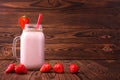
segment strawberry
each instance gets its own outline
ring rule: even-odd
[[[77,64],[71,64],[69,67],[69,69],[71,73],[75,73],[78,72],[79,68]]]
[[[64,71],[64,67],[62,63],[58,63],[56,64],[55,64],[53,68],[54,72],[59,73],[63,73]]]
[[[40,69],[40,72],[51,72],[49,71],[53,68],[52,67],[50,64],[46,63],[45,64],[44,63]]]
[[[26,68],[23,64],[19,64],[19,65],[15,67],[15,72],[19,74],[26,74],[27,73],[27,69]]]
[[[14,64],[10,64],[5,71],[6,73],[10,73],[15,71],[15,65]]]
[[[18,21],[18,23],[19,23],[21,28],[24,29],[25,25],[26,23],[27,25],[30,21],[28,17],[26,16],[21,16]]]

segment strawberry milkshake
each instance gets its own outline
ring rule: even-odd
[[[16,37],[13,42],[13,55],[17,58],[16,54],[16,50],[14,49],[16,49],[15,45],[16,47],[16,42],[19,38],[20,40],[20,63],[25,65],[27,69],[39,69],[42,65],[44,62],[44,54],[45,38],[43,32],[42,27],[40,24],[38,29],[36,29],[36,25],[34,24],[26,24],[21,36],[20,37]]]

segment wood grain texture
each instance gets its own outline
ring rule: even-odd
[[[12,54],[12,46],[13,38],[17,36],[21,35],[22,31],[19,26],[18,23],[18,18],[23,15],[27,15],[31,20],[31,23],[35,23],[37,22],[37,18],[39,13],[43,13],[43,18],[42,22],[46,39],[46,50],[45,48],[46,59],[119,59],[120,55],[119,53],[120,49],[120,45],[119,47],[120,41],[120,1],[118,0],[101,0],[103,1],[93,0],[89,1],[89,0],[42,0],[35,1],[31,0],[1,0],[0,3],[0,54],[0,58],[11,58]],[[17,52],[19,53],[19,46]]]
[[[119,59],[120,55],[119,54],[119,49],[120,49],[119,45],[109,44],[46,44],[45,53],[45,59]],[[7,45],[9,44],[2,44],[1,47],[1,52],[0,50],[1,56],[0,54],[0,59],[13,59],[12,54],[12,46],[11,44]],[[18,43],[17,48],[17,53],[19,57],[20,54],[20,48],[18,47],[19,45]],[[72,55],[74,56],[71,56]]]
[[[99,43],[103,44],[112,43],[116,43],[116,41],[119,45],[120,41],[119,42],[120,38],[120,28],[119,30],[103,29],[80,29],[60,28],[54,29],[56,28],[46,28],[45,26],[44,31],[44,32],[46,39],[46,44],[50,44],[50,43],[54,44],[58,44],[59,42],[64,43],[78,43],[99,44]],[[5,30],[4,32],[4,28],[0,28],[0,34],[1,32],[0,37],[1,35],[0,41],[3,43],[12,43],[13,39],[17,36],[20,36],[22,33],[21,29],[17,28],[7,28],[6,32]]]
[[[64,73],[60,74],[52,72],[54,71],[52,69],[51,72],[47,73],[41,73],[38,71],[28,71],[28,73],[24,75],[21,75],[13,73],[9,74],[5,74],[4,71],[10,63],[19,63],[13,60],[0,60],[0,79],[3,80],[22,80],[20,79],[25,80],[52,80],[50,79],[55,80],[67,80],[65,79],[70,80],[119,80],[120,78],[120,69],[119,71],[120,64],[119,66],[120,61],[118,60],[46,60],[46,62],[49,62],[53,67],[56,62],[60,62],[63,63],[64,67]],[[77,63],[80,68],[79,69],[78,73],[74,74],[71,74],[69,71],[69,65],[72,63]]]

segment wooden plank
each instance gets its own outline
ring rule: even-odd
[[[41,73],[38,71],[27,71],[29,72],[25,75],[21,75],[13,73],[11,74],[6,74],[2,72],[0,72],[0,79],[3,80],[5,79],[12,80],[10,79],[14,80],[18,79],[16,80],[22,80],[20,79],[25,80],[40,80],[38,79],[44,80],[48,80],[52,79],[56,80],[60,79],[59,80],[71,79],[72,80],[76,79],[77,80],[82,80],[78,78],[80,77],[75,76],[77,75],[65,73],[61,74],[53,73],[54,72],[50,73]],[[3,71],[5,70],[7,66],[4,65],[5,67]],[[1,68],[4,66],[0,67]],[[9,64],[8,62],[7,64]],[[68,76],[70,77],[67,77]]]
[[[49,79],[58,80],[67,80],[65,79],[70,80],[82,80],[80,78],[73,74],[63,73],[63,74],[49,73],[44,73],[36,72],[33,74],[36,74],[36,76],[32,75],[33,76],[29,79],[32,80],[40,80],[38,79],[45,80],[51,80]]]
[[[51,44],[66,43],[89,43],[87,44],[94,43],[105,43],[103,44],[108,43],[120,43],[119,40],[120,32],[119,28],[118,30],[106,29],[86,29],[88,30],[84,29],[64,29],[66,28],[61,29],[45,28],[44,31],[45,36],[46,40],[47,45],[48,44],[53,43]],[[6,43],[12,43],[14,38],[17,36],[21,35],[22,33],[21,29],[15,28],[7,28],[7,30],[4,29],[6,28],[0,28],[0,33],[1,39],[0,37],[0,42],[4,43],[8,42]]]
[[[78,61],[79,64],[81,64],[81,72],[83,72],[83,74],[87,76],[89,79],[96,80],[96,78],[99,80],[104,80],[102,79],[107,80],[119,80],[120,78],[119,72],[119,68],[117,66],[119,66],[120,68],[119,61],[114,61],[116,62],[114,66],[114,67],[116,66],[116,68],[112,68],[108,68],[108,66],[103,66],[103,65],[108,64],[111,66],[113,66],[112,64],[107,63],[103,60],[98,60],[99,62],[103,62],[105,64],[100,65],[102,64],[100,64],[96,62],[97,60],[95,61],[94,59],[93,61],[87,60],[83,61],[85,60]],[[110,71],[114,70],[113,71],[113,72]]]
[[[98,76],[103,77],[104,75],[107,75],[105,76],[106,79],[113,79],[113,80],[117,80],[117,79],[119,80],[120,79],[120,74],[119,74],[120,72],[119,72],[118,67],[120,67],[119,63],[120,64],[120,61],[115,61],[115,60],[108,60],[108,62],[107,61],[105,61],[104,62],[102,61],[101,62],[99,61],[99,63],[96,61],[93,62],[88,68],[95,72],[96,73],[100,74]],[[104,72],[98,69],[101,69],[104,66],[107,67],[106,69],[109,69],[109,71],[105,71]],[[95,68],[95,64],[97,69],[94,69],[92,68],[94,66],[94,68]],[[115,65],[115,66],[109,66],[109,65]],[[116,77],[113,77],[116,76]],[[111,62],[109,63],[109,62]],[[101,65],[101,66],[100,66]]]
[[[52,25],[43,25],[43,32],[48,35],[49,33],[50,35],[53,34],[51,35],[56,34],[62,34],[60,35],[64,34],[68,34],[68,33],[70,34],[65,37],[70,36],[74,36],[75,34],[79,36],[75,36],[78,37],[94,37],[107,35],[112,36],[113,34],[113,36],[117,35],[119,38],[120,34],[120,29],[105,29],[101,28],[95,29],[90,28],[88,29],[84,29],[84,26],[83,28],[79,27],[77,27],[73,26],[75,27],[67,25],[63,25],[59,27],[56,27],[59,25],[54,24]],[[22,30],[19,26],[11,27],[13,26],[8,27],[10,26],[1,26],[0,29],[1,35],[2,37],[3,33],[7,35],[7,33],[11,34],[11,36],[14,35],[18,35],[19,33],[19,36],[22,32]]]
[[[22,80],[20,79],[25,80],[29,80],[30,75],[31,77],[32,71],[30,73],[29,71],[27,75],[19,75],[15,73],[7,74],[4,72],[7,67],[10,63],[16,63],[16,61],[14,60],[0,60],[0,80],[7,80],[5,79],[10,80]]]
[[[116,7],[114,8],[119,8],[120,6],[119,7],[120,1],[118,0],[114,0],[116,1],[110,0],[99,1],[95,0],[90,1],[88,0],[79,0],[81,1],[77,0],[72,1],[74,0],[66,0],[68,1],[60,0],[53,0],[51,1],[47,0],[41,1],[37,1],[25,0],[27,1],[21,0],[22,1],[15,0],[11,1],[7,0],[5,1],[1,1],[2,5],[1,3],[1,9],[2,7],[4,11],[4,7],[6,10],[6,8],[12,10],[19,9],[24,11],[23,9],[27,10],[28,11],[33,10],[35,11],[39,9],[41,10],[43,9],[47,10],[46,9],[50,10],[53,9],[67,9],[65,8],[71,9],[69,8],[73,7],[72,9],[78,8],[76,9],[85,8],[105,8],[103,7],[111,8]]]
[[[51,44],[46,44],[45,51],[45,58],[48,59],[119,59],[120,55],[119,53],[120,49],[119,45],[113,44],[53,44],[55,45]],[[1,55],[0,53],[0,59],[7,58],[5,59],[9,59],[13,58],[12,55],[12,46],[13,45],[9,44],[5,43],[7,44],[1,44],[0,46],[1,52],[0,50]],[[19,56],[20,49],[21,48],[17,47],[17,53]],[[19,46],[18,44],[17,46]]]
[[[60,38],[60,37],[59,38],[58,37],[54,39],[52,36],[49,36],[50,38],[49,39],[46,39],[46,44],[53,44],[54,45],[54,44],[58,44],[61,43],[61,44],[70,44],[70,43],[76,43],[76,44],[113,44],[113,43],[117,43],[120,44],[119,38],[116,37],[116,38],[112,38],[112,39],[103,39],[103,38],[96,38],[96,37],[81,37],[81,38]],[[14,38],[11,38],[11,39],[10,38],[2,38],[2,39],[0,39],[0,41],[1,43],[11,43],[12,44]],[[52,37],[52,38],[51,37]],[[53,39],[52,38],[53,38]]]
[[[20,79],[25,80],[51,80],[49,79],[58,80],[104,80],[102,79],[107,80],[119,80],[120,78],[120,76],[119,71],[120,73],[119,67],[120,67],[119,63],[120,61],[118,60],[46,60],[46,62],[49,62],[53,66],[58,62],[59,62],[63,63],[64,67],[64,73],[62,74],[54,73],[53,70],[49,73],[41,73],[38,71],[28,71],[28,73],[24,75],[21,75],[13,73],[9,74],[5,74],[4,71],[8,65],[8,64],[15,62],[12,60],[0,60],[0,79],[3,80],[22,80]],[[78,73],[74,74],[70,74],[69,69],[69,65],[73,63],[76,63],[80,67]],[[4,63],[6,64],[3,64]],[[1,65],[2,64],[4,65]]]
[[[47,48],[47,47],[46,45],[47,50],[46,48],[46,58],[51,59],[56,59],[54,58],[59,59],[119,59],[119,49],[117,50],[109,51],[110,50],[111,50],[108,46],[107,50],[108,48],[108,53],[106,50],[104,52],[104,46],[103,49],[101,44],[101,46],[99,45],[95,45],[97,46],[90,44],[69,44],[71,45],[67,44],[69,45],[59,44],[57,45],[49,45],[47,46],[51,47],[51,49]],[[97,47],[98,46],[100,47]]]
[[[86,13],[78,12],[71,14],[70,13],[66,14],[62,12],[57,12],[53,11],[52,10],[50,14],[49,11],[44,11],[42,12],[44,16],[43,17],[42,24],[47,25],[50,27],[54,27],[56,28],[65,26],[71,28],[85,28],[83,29],[88,28],[86,29],[90,28],[94,28],[94,29],[98,28],[102,29],[101,28],[105,29],[104,28],[110,29],[108,28],[113,29],[120,29],[119,27],[120,23],[119,18],[120,17],[118,13],[118,16],[111,15],[107,14],[99,14]],[[30,19],[31,23],[36,23],[37,21],[38,14],[41,13],[39,12],[0,12],[1,17],[0,20],[0,24],[1,24],[0,26],[4,28],[9,27],[18,27],[18,18],[23,15],[27,15]],[[12,18],[10,17],[14,15],[14,16],[16,17]],[[95,11],[93,10],[89,10],[88,8],[88,11]],[[113,10],[110,11],[114,12]],[[96,8],[95,12],[97,10]],[[56,13],[57,15],[57,16],[55,15]],[[58,9],[57,11],[59,11]],[[116,11],[118,11],[117,9]]]

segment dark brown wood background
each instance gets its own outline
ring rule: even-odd
[[[0,58],[2,59],[6,58],[10,59],[12,55],[12,44],[13,38],[21,34],[22,31],[17,22],[18,22],[18,18],[23,15],[27,15],[31,20],[31,23],[36,23],[39,13],[43,13],[43,18],[42,22],[46,39],[46,49],[45,51],[46,59],[119,59],[120,57],[120,0],[0,0]],[[18,50],[19,52],[19,48],[18,46]]]

